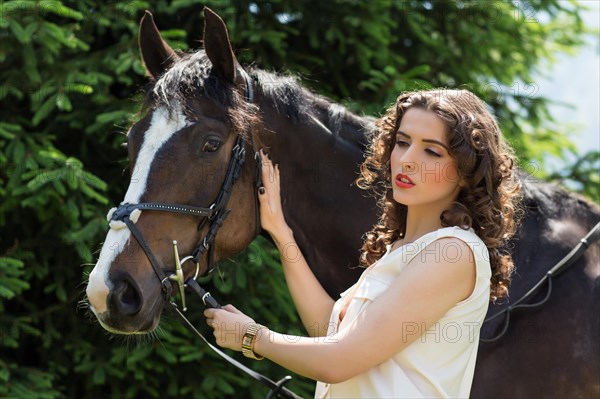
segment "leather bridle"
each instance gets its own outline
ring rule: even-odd
[[[245,163],[246,149],[246,140],[242,134],[238,134],[234,145],[226,174],[220,190],[214,202],[209,207],[200,207],[176,204],[151,202],[134,204],[124,203],[118,206],[109,217],[109,221],[119,221],[124,223],[129,229],[147,256],[161,284],[162,291],[175,314],[187,328],[199,337],[215,352],[225,360],[270,389],[267,398],[280,398],[302,399],[284,386],[290,381],[292,377],[287,376],[277,381],[273,381],[267,377],[248,368],[213,345],[201,334],[185,316],[175,303],[169,301],[173,293],[172,281],[177,284],[182,304],[182,310],[186,311],[185,294],[185,287],[189,288],[202,299],[203,303],[208,307],[217,308],[221,307],[216,300],[195,281],[199,270],[199,263],[202,257],[207,255],[208,274],[214,269],[213,258],[215,239],[218,232],[230,211],[227,207],[234,185],[238,179],[241,169]],[[177,247],[177,242],[173,240],[175,261],[175,271],[166,274],[155,257],[140,231],[135,225],[136,217],[132,217],[132,213],[137,210],[149,210],[199,216],[203,218],[198,227],[199,232],[209,223],[208,232],[195,248],[190,255],[180,260]],[[254,154],[256,169],[254,192],[256,223],[256,235],[260,234],[260,213],[258,199],[258,190],[262,185],[262,161],[249,128],[246,134]],[[244,80],[245,88],[244,98],[247,103],[251,103],[255,100],[250,78],[241,67],[238,71]],[[181,264],[191,259],[196,265],[196,272],[194,276],[185,280]]]
[[[222,226],[230,211],[227,207],[234,185],[238,179],[246,158],[246,140],[242,134],[238,133],[232,152],[225,177],[219,192],[213,203],[207,207],[203,207],[166,203],[149,202],[133,204],[127,203],[120,204],[112,214],[109,221],[121,221],[127,226],[147,256],[157,277],[161,283],[162,290],[167,300],[173,295],[172,281],[177,284],[181,298],[184,311],[185,309],[184,279],[181,265],[191,259],[196,265],[195,279],[198,274],[200,260],[207,254],[208,274],[214,269],[213,261],[215,238],[219,230]],[[190,255],[179,260],[176,241],[174,241],[175,265],[175,272],[167,275],[157,260],[131,216],[135,210],[147,210],[183,214],[203,217],[198,226],[198,231],[209,225],[207,233],[200,241]],[[255,145],[252,133],[249,128],[246,133],[254,154],[256,169],[254,193],[256,224],[256,235],[260,234],[260,218],[257,191],[262,185],[262,172],[260,155]],[[254,99],[254,91],[249,77],[245,71],[238,69],[244,80],[245,88],[244,98],[247,103],[252,103]]]

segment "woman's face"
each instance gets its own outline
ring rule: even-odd
[[[419,206],[425,206],[433,212],[440,212],[449,208],[451,204],[457,197],[460,190],[458,170],[456,162],[448,153],[448,142],[445,123],[434,113],[420,108],[410,108],[405,112],[396,135],[396,143],[390,156],[391,175],[394,200],[410,207]]]

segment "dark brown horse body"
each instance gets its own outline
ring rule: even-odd
[[[550,299],[540,308],[512,317],[506,335],[497,342],[480,344],[472,394],[473,397],[576,397],[585,398],[598,397],[600,393],[600,320],[597,316],[600,310],[600,246],[596,241],[573,266],[554,280]],[[526,216],[513,242],[513,255],[517,268],[513,277],[508,304],[490,306],[488,317],[499,312],[518,300],[540,280],[552,266],[568,254],[600,219],[600,212],[596,206],[562,190],[553,185],[524,178],[524,196]],[[503,317],[483,325],[482,337],[494,337],[504,325]],[[534,303],[542,299],[548,291],[545,287],[529,302]]]
[[[144,62],[154,82],[151,96],[152,110],[127,134],[133,173],[125,201],[165,202],[199,206],[209,204],[219,190],[231,154],[234,138],[246,121],[252,128],[247,130],[258,147],[265,147],[282,171],[282,197],[285,215],[307,260],[320,282],[334,298],[360,276],[357,261],[363,235],[377,219],[375,201],[354,185],[373,120],[360,117],[305,90],[292,80],[256,69],[248,71],[254,95],[253,106],[243,105],[244,75],[232,52],[223,22],[214,14],[207,10],[204,43],[206,50],[179,58],[162,40],[149,14],[141,21],[140,45]],[[472,393],[475,397],[591,397],[600,395],[600,324],[599,245],[595,243],[572,268],[555,280],[552,296],[542,309],[512,318],[507,335],[497,343],[481,345]],[[87,293],[92,308],[105,328],[118,333],[144,333],[156,328],[164,302],[159,282],[140,246],[122,226],[112,226],[97,265],[91,275]],[[599,208],[548,184],[524,179],[526,216],[512,247],[517,266],[509,304],[520,298],[600,220]],[[241,177],[234,187],[228,208],[232,210],[219,233],[215,244],[215,261],[243,250],[257,234],[253,182],[256,166],[249,147]],[[198,220],[190,216],[144,211],[136,223],[158,261],[167,269],[173,269],[172,239],[178,240],[182,256],[190,252],[202,237],[204,230],[197,231]],[[492,336],[502,328],[501,320],[483,326],[482,336]],[[491,305],[490,316],[507,305]],[[206,259],[199,265],[206,270]]]

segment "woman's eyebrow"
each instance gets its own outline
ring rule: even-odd
[[[422,141],[426,143],[430,143],[438,145],[442,147],[448,151],[449,153],[449,148],[443,143],[437,140],[433,139],[422,139]],[[406,133],[402,131],[398,130],[397,132],[397,136],[403,136],[409,139],[411,139],[411,136]]]
[[[402,131],[398,130],[397,132],[397,136],[398,135],[404,136],[410,139],[411,137],[406,133]]]
[[[424,139],[421,141],[428,143],[436,144],[442,147],[448,152],[449,152],[449,148],[443,143],[437,140],[431,139]]]

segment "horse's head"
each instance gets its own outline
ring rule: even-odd
[[[112,332],[129,334],[150,332],[157,326],[165,301],[164,291],[169,289],[169,276],[175,270],[174,239],[181,257],[195,255],[194,259],[183,263],[184,279],[207,270],[209,254],[216,261],[240,251],[250,243],[258,231],[253,183],[256,164],[251,151],[253,118],[250,105],[244,96],[249,90],[247,76],[238,63],[232,51],[225,24],[213,11],[205,9],[204,50],[179,57],[161,37],[150,13],[146,12],[140,23],[139,48],[151,81],[142,119],[131,127],[127,135],[131,178],[123,203],[117,210],[109,213],[110,228],[95,267],[90,274],[87,293],[91,308],[104,328]],[[228,170],[235,168],[235,156],[245,163],[237,180]],[[237,153],[236,144],[250,149],[245,153]],[[216,236],[212,245],[202,245],[206,238],[210,244],[211,235]],[[226,207],[232,210],[225,220]]]

